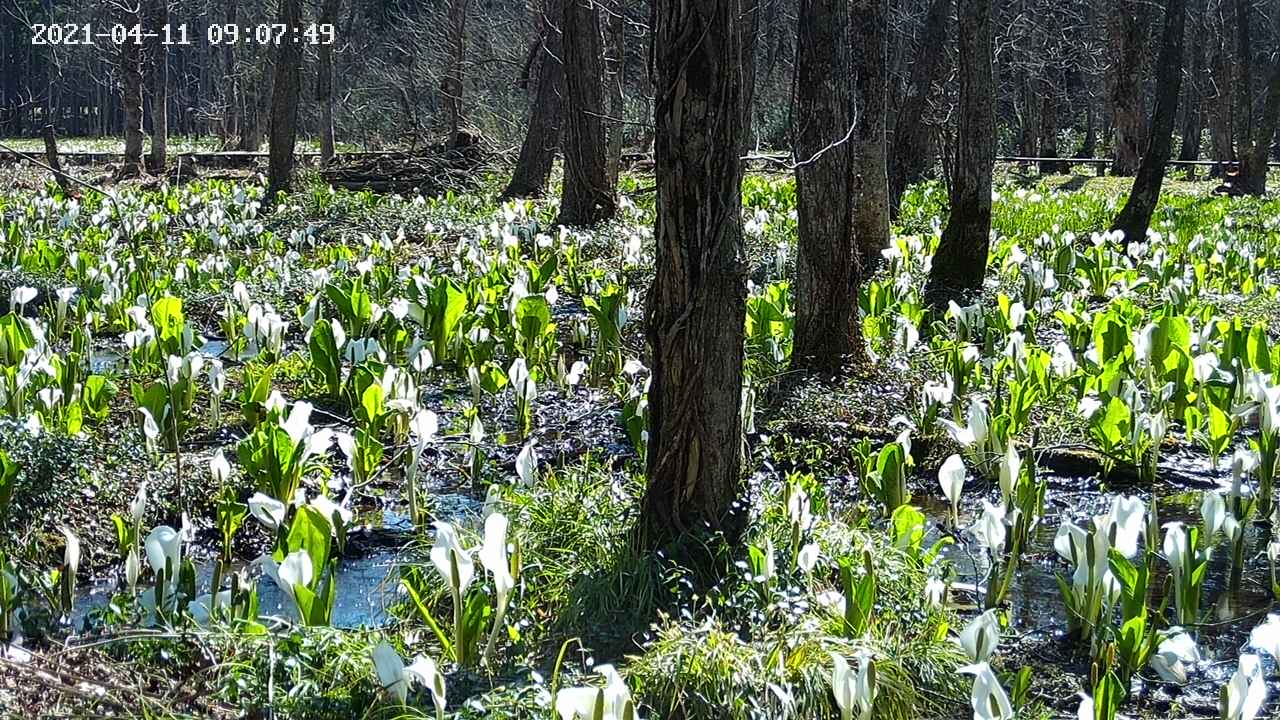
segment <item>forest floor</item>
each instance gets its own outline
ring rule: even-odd
[[[910,189],[887,258],[861,291],[868,360],[835,379],[790,370],[795,247],[794,184],[779,174],[751,174],[742,192],[750,270],[744,422],[746,545],[718,551],[706,570],[638,552],[629,536],[643,490],[647,377],[642,315],[652,267],[652,178],[625,176],[619,218],[591,232],[554,229],[554,200],[498,205],[496,177],[472,192],[429,198],[330,190],[311,180],[269,211],[254,179],[113,185],[114,203],[88,191],[64,199],[29,167],[1,191],[0,310],[0,476],[12,466],[12,498],[0,504],[0,629],[16,643],[0,652],[0,712],[30,717],[389,717],[433,714],[434,694],[386,662],[383,642],[402,663],[429,656],[442,671],[448,717],[549,717],[558,689],[600,685],[605,663],[617,668],[645,718],[836,718],[830,652],[877,668],[876,718],[970,717],[966,651],[956,639],[987,604],[996,608],[1000,645],[988,662],[1023,717],[1075,717],[1079,691],[1095,696],[1108,670],[1127,681],[1126,716],[1217,718],[1218,690],[1276,601],[1268,555],[1273,532],[1252,502],[1265,486],[1267,444],[1280,329],[1280,201],[1217,197],[1212,182],[1169,181],[1148,242],[1128,249],[1101,237],[1128,186],[1124,178],[1000,176],[988,283],[972,305],[931,315],[919,295],[945,214],[945,191],[935,182]],[[1181,681],[1115,655],[1129,611],[1114,597],[1102,613],[1075,608],[1072,559],[1062,553],[1066,526],[1143,539],[1124,562],[1150,570],[1141,635],[1154,650],[1183,628],[1199,651]],[[485,542],[495,513],[510,523],[500,546],[515,583],[506,595],[485,551],[464,594],[461,628],[437,557],[447,523],[473,551]],[[1206,564],[1198,602],[1165,603],[1174,591],[1162,524],[1205,528],[1194,553]],[[954,509],[940,485],[954,454],[964,476]],[[226,601],[210,596],[214,574],[241,583]],[[1218,492],[1241,531],[1235,537],[1207,499]],[[1267,659],[1264,682],[1275,691],[1275,658]],[[171,547],[179,572],[161,576]],[[308,570],[285,569],[299,552]]]

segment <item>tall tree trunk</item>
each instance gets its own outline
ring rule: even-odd
[[[323,166],[332,161],[335,153],[335,133],[333,113],[334,109],[334,76],[333,61],[334,47],[329,44],[320,44],[317,53],[317,83],[316,94],[321,116],[320,121],[320,159]],[[324,0],[320,10],[319,25],[327,24],[336,26],[340,0]]]
[[[122,96],[124,127],[124,154],[122,166],[119,173],[119,177],[132,177],[141,173],[144,136],[142,127],[143,117],[143,46],[129,37],[120,47],[120,69],[122,80]],[[127,12],[121,20],[127,27],[141,24],[140,16],[135,12]]]
[[[1059,158],[1058,141],[1058,114],[1057,89],[1052,81],[1047,78],[1041,84],[1041,101],[1038,157]],[[1055,160],[1046,160],[1039,163],[1039,169],[1042,174],[1051,174],[1065,171],[1063,162]]]
[[[228,146],[233,140],[237,140],[242,131],[241,112],[243,106],[235,64],[234,43],[224,43],[222,51],[223,55],[223,90],[222,104],[225,109],[223,119],[223,147]],[[238,0],[226,0],[224,22],[229,25],[237,24],[237,12]]]
[[[1141,76],[1143,41],[1141,8],[1138,0],[1119,0],[1108,15],[1107,22],[1110,49],[1114,64],[1110,78],[1110,96],[1115,132],[1112,150],[1113,154],[1112,174],[1131,177],[1137,171],[1142,130],[1142,89]]]
[[[615,210],[615,188],[609,185],[606,164],[606,140],[603,116],[603,66],[599,13],[592,0],[564,0],[563,49],[565,60],[566,112],[564,155],[564,178],[558,223],[564,225],[591,226],[613,217]]]
[[[463,66],[465,59],[465,42],[467,13],[469,0],[449,0],[447,8],[449,64],[441,85],[446,117],[449,147],[457,146],[461,141],[460,133],[462,116]]]
[[[1097,113],[1095,105],[1092,96],[1086,100],[1086,122],[1080,155],[1081,157],[1092,158],[1096,155],[1097,131],[1096,133]]]
[[[1209,18],[1212,31],[1213,52],[1210,63],[1210,86],[1212,90],[1207,101],[1212,154],[1214,160],[1221,161],[1212,167],[1210,177],[1221,177],[1226,171],[1225,164],[1236,158],[1233,140],[1233,104],[1230,47],[1226,36],[1228,24],[1219,3]]]
[[[1190,0],[1194,3],[1190,24],[1191,49],[1186,86],[1184,90],[1183,121],[1181,129],[1181,141],[1178,160],[1193,161],[1199,158],[1203,125],[1202,88],[1204,82],[1205,12],[1206,0]],[[1196,173],[1195,166],[1188,166],[1187,175],[1189,179],[1194,179]]]
[[[1039,114],[1041,99],[1034,87],[1034,81],[1025,75],[1020,83],[1020,139],[1019,154],[1025,157],[1035,157],[1039,155],[1038,143],[1040,130],[1040,121]]]
[[[150,152],[147,163],[152,172],[163,172],[166,164],[167,156],[169,68],[169,46],[163,43],[163,30],[169,23],[169,13],[168,0],[149,0],[149,25],[159,36],[150,41],[151,62],[151,110],[152,130]]]
[[[923,179],[933,164],[932,129],[923,121],[934,84],[940,74],[946,59],[945,49],[953,0],[931,0],[901,107],[897,110],[888,160],[890,213],[894,217],[898,215],[902,196],[909,185]]]
[[[1144,241],[1152,214],[1158,201],[1166,167],[1172,151],[1172,137],[1177,115],[1177,106],[1182,76],[1186,0],[1166,0],[1164,26],[1158,62],[1156,97],[1151,119],[1148,143],[1130,193],[1124,206],[1113,224],[1113,229],[1123,231],[1125,243]]]
[[[888,40],[888,0],[853,0],[850,11],[852,22],[850,34],[852,69],[854,76],[854,94],[858,114],[852,139],[852,195],[855,199],[852,216],[854,243],[863,273],[868,274],[880,264],[881,252],[889,243],[889,207],[887,165]]]
[[[624,3],[618,3],[614,7],[606,9],[609,19],[607,26],[606,63],[606,73],[609,103],[609,121],[607,129],[608,138],[606,158],[606,176],[609,187],[617,187],[621,164],[621,158],[625,125],[624,121],[624,89],[626,56]]]
[[[290,190],[295,157],[295,145],[297,133],[298,108],[301,86],[301,46],[295,43],[284,42],[278,46],[272,93],[267,201],[274,201],[276,193]],[[299,27],[301,23],[301,0],[279,0],[278,23],[288,27]]]
[[[542,0],[540,25],[541,29],[535,94],[531,105],[527,130],[511,180],[503,193],[503,198],[536,197],[543,193],[550,176],[560,138],[564,69],[561,58],[562,43],[560,26],[562,14],[561,0]]]
[[[744,487],[741,471],[741,401],[747,264],[741,225],[742,155],[748,144],[757,15],[756,4],[748,0],[654,0],[653,56],[656,73],[655,148],[657,194],[655,279],[648,298],[647,333],[653,362],[649,396],[650,430],[647,464],[648,485],[638,528],[643,547],[664,548],[686,533],[722,532],[729,543],[737,542],[745,525],[745,514],[732,510]]]
[[[849,361],[862,355],[857,295],[860,278],[860,260],[853,227],[853,205],[860,197],[852,190],[855,161],[852,91],[851,33],[849,0],[799,0],[796,54],[795,103],[792,119],[792,134],[796,161],[797,249],[795,280],[796,314],[792,366],[836,373]]]
[[[1235,0],[1236,53],[1237,79],[1235,84],[1237,145],[1240,149],[1240,155],[1242,160],[1253,139],[1253,57],[1254,49],[1251,37],[1251,12],[1252,0]]]
[[[991,0],[957,0],[959,51],[959,103],[953,179],[950,195],[950,214],[933,261],[925,292],[926,302],[935,307],[945,306],[948,301],[968,292],[979,290],[984,278],[990,239],[992,177],[995,154],[994,85]]]
[[[1268,79],[1263,114],[1255,129],[1255,133],[1246,152],[1241,154],[1241,164],[1240,181],[1241,189],[1247,194],[1258,196],[1265,194],[1266,178],[1270,153],[1280,117],[1280,59],[1277,59]]]

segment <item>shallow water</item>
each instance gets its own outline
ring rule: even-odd
[[[1093,479],[1045,475],[1048,486],[1044,516],[1034,531],[1022,563],[1011,584],[1007,601],[1011,630],[1023,637],[1062,640],[1067,632],[1066,607],[1061,598],[1056,575],[1069,576],[1070,568],[1057,554],[1052,543],[1060,524],[1068,520],[1084,527],[1091,516],[1106,512],[1114,496],[1125,494],[1140,496],[1150,509],[1153,495],[1161,524],[1178,521],[1199,525],[1202,491],[1159,482],[1153,492],[1131,490],[1103,492]],[[1149,689],[1155,699],[1175,699],[1188,709],[1216,713],[1218,687],[1234,673],[1240,652],[1257,652],[1248,647],[1248,633],[1276,606],[1269,588],[1270,572],[1265,550],[1271,536],[1269,528],[1253,523],[1245,529],[1245,565],[1240,588],[1232,593],[1228,588],[1231,559],[1231,544],[1221,538],[1213,550],[1203,592],[1202,623],[1188,629],[1199,644],[1203,659],[1190,673],[1190,683],[1183,688],[1161,685]],[[971,481],[960,507],[961,540],[943,552],[952,561],[957,580],[951,599],[963,609],[980,607],[982,586],[988,567],[986,557],[967,530],[981,512],[981,498],[998,502],[998,489]],[[1187,448],[1164,457],[1161,464],[1177,465],[1179,477],[1193,476],[1209,488],[1230,484],[1229,460],[1221,461],[1215,471],[1207,456]],[[913,499],[931,521],[927,543],[943,536],[950,524],[950,508],[944,499],[930,495]],[[1169,577],[1166,563],[1157,560],[1151,580],[1154,604],[1159,606]],[[1264,656],[1263,663],[1275,676],[1275,660]],[[1272,692],[1280,691],[1280,684],[1272,682]]]
[[[347,555],[339,562],[332,622],[338,628],[381,627],[394,620],[388,609],[402,597],[399,585],[399,567],[413,560],[407,546],[414,540],[412,521],[391,505],[357,513],[347,536]],[[434,517],[463,525],[477,525],[482,517],[482,503],[470,496],[454,493],[431,494],[431,507]],[[257,583],[261,616],[291,618],[292,609],[276,584],[251,562],[238,562],[231,567],[233,571],[247,570]],[[117,588],[117,579],[109,578],[84,586],[78,592],[71,625],[79,629],[92,611],[106,608]],[[215,564],[207,548],[195,548],[199,559],[195,559],[198,593],[209,592]]]

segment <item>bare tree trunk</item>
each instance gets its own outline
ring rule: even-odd
[[[142,172],[143,163],[142,159],[144,139],[142,127],[143,117],[143,75],[142,71],[143,51],[142,44],[131,37],[120,45],[120,70],[122,78],[122,96],[124,123],[124,155],[119,174],[121,178],[137,176]],[[133,26],[141,23],[140,15],[136,12],[126,12],[121,21],[127,26]]]
[[[1058,139],[1058,116],[1057,89],[1052,81],[1047,79],[1040,83],[1042,101],[1041,99],[1038,157],[1059,158]],[[1042,174],[1051,174],[1065,171],[1064,162],[1053,160],[1040,161],[1039,170]]]
[[[614,7],[605,9],[609,17],[607,34],[608,40],[606,48],[606,73],[609,101],[608,140],[606,158],[606,175],[609,186],[616,189],[620,171],[624,131],[624,90],[626,57],[624,5],[618,2]]]
[[[1203,125],[1202,86],[1204,82],[1205,12],[1206,0],[1190,0],[1195,4],[1189,30],[1192,42],[1186,86],[1184,92],[1183,123],[1181,129],[1181,143],[1178,155],[1178,160],[1193,161],[1199,158]],[[1188,166],[1187,175],[1188,179],[1194,179],[1196,174],[1195,166]]]
[[[1172,152],[1172,136],[1177,114],[1177,105],[1182,77],[1184,31],[1185,27],[1185,0],[1166,0],[1164,26],[1157,68],[1156,99],[1152,114],[1148,144],[1127,201],[1113,224],[1113,230],[1123,231],[1125,243],[1145,240],[1151,217],[1159,198],[1166,166]]]
[[[564,178],[558,224],[588,227],[611,218],[615,211],[615,187],[609,185],[606,164],[606,143],[603,115],[603,64],[598,10],[592,0],[564,0],[563,49],[565,59],[566,113],[564,155]]]
[[[223,147],[229,145],[233,139],[237,140],[242,131],[241,112],[243,106],[235,64],[234,43],[223,43],[223,92],[222,103],[224,107],[223,128]],[[226,0],[224,23],[230,25],[237,25],[237,0]]]
[[[949,300],[981,288],[989,252],[992,180],[995,152],[994,89],[991,0],[957,0],[959,51],[959,100],[954,175],[950,198],[950,214],[933,261],[925,292],[926,303],[935,307],[945,306]]]
[[[897,110],[888,160],[890,213],[894,217],[898,215],[902,196],[909,185],[923,179],[933,163],[931,128],[923,121],[934,84],[938,77],[946,59],[945,47],[953,0],[931,0],[901,107]]]
[[[168,55],[169,47],[162,42],[163,30],[169,23],[169,13],[168,0],[149,0],[149,24],[157,34],[157,38],[151,40],[151,109],[152,131],[150,152],[147,163],[152,172],[163,173],[167,158],[168,114],[169,59]]]
[[[267,200],[274,201],[277,192],[286,192],[290,189],[295,158],[295,148],[301,79],[301,46],[295,43],[284,42],[278,46],[272,93]],[[288,27],[298,27],[301,22],[301,0],[279,0],[279,13],[277,22]]]
[[[653,364],[649,396],[650,430],[647,466],[648,484],[638,529],[642,547],[663,548],[687,533],[721,532],[729,544],[739,541],[746,515],[732,509],[744,486],[741,471],[741,398],[747,266],[741,224],[742,153],[748,145],[757,15],[756,4],[747,0],[655,0],[653,53],[656,78],[655,138],[657,198],[655,279],[648,298],[647,331]]]
[[[536,197],[543,193],[550,176],[559,141],[562,116],[562,96],[564,81],[564,69],[561,57],[562,46],[560,25],[562,14],[561,0],[542,0],[541,30],[537,66],[536,90],[531,106],[527,130],[511,180],[503,193],[503,198]]]
[[[795,102],[792,118],[792,133],[796,163],[797,254],[795,276],[796,316],[792,365],[835,374],[849,361],[862,358],[861,329],[858,320],[857,293],[860,281],[860,264],[853,226],[853,205],[858,195],[852,191],[854,168],[852,82],[850,0],[799,0],[796,54]]]
[[[1024,76],[1020,84],[1020,141],[1019,154],[1025,157],[1035,157],[1039,155],[1038,145],[1039,135],[1041,130],[1039,113],[1041,101],[1039,94],[1035,91],[1033,79]]]
[[[1226,35],[1227,23],[1219,1],[1210,17],[1213,41],[1213,53],[1210,64],[1210,74],[1211,92],[1208,99],[1209,121],[1213,159],[1222,161],[1211,169],[1210,177],[1221,177],[1226,171],[1224,164],[1236,158],[1233,140],[1232,83],[1230,49]]]
[[[1240,149],[1240,155],[1242,160],[1253,139],[1253,78],[1252,57],[1254,49],[1251,37],[1251,25],[1252,19],[1250,11],[1252,0],[1235,0],[1236,54],[1237,79],[1235,84],[1237,145]]]
[[[1093,158],[1096,153],[1097,132],[1096,131],[1096,119],[1097,113],[1092,96],[1087,101],[1085,110],[1086,114],[1086,123],[1084,131],[1084,136],[1080,153],[1082,157]]]
[[[467,13],[469,0],[449,0],[447,8],[449,59],[449,64],[441,85],[446,117],[448,136],[448,145],[453,148],[461,143],[460,133],[462,117],[463,69],[465,58],[465,42]]]
[[[1246,152],[1241,153],[1241,162],[1240,182],[1241,188],[1246,194],[1261,196],[1266,192],[1266,178],[1270,153],[1280,117],[1280,59],[1276,59],[1267,84],[1265,103],[1262,118],[1255,128],[1255,134]]]
[[[321,136],[320,141],[321,164],[326,165],[331,162],[335,154],[335,132],[333,115],[334,107],[334,80],[333,59],[334,49],[332,45],[323,44],[318,47],[317,56],[317,84],[316,93],[321,116],[320,123]],[[319,24],[336,25],[340,0],[324,0],[320,10]]]
[[[1119,0],[1108,15],[1107,20],[1110,46],[1114,60],[1114,67],[1110,76],[1110,98],[1115,129],[1112,174],[1122,176],[1133,176],[1138,167],[1140,142],[1142,134],[1142,91],[1141,76],[1143,39],[1141,10],[1137,0]]]
[[[863,274],[868,274],[880,264],[881,252],[889,243],[889,206],[887,168],[887,141],[886,137],[888,90],[888,40],[888,0],[853,0],[850,12],[852,22],[850,35],[852,70],[854,74],[854,93],[858,114],[853,135],[851,192],[856,201],[853,206],[852,225],[855,245]]]

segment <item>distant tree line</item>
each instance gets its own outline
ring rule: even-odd
[[[277,0],[0,0],[0,136],[36,136],[50,123],[63,135],[125,137],[131,109],[132,68],[141,62],[143,133],[173,134],[219,137],[228,148],[257,149],[267,140],[276,49],[249,42],[210,44],[209,26],[254,26],[278,20]],[[335,46],[303,45],[298,132],[304,136],[374,147],[418,145],[468,129],[509,147],[521,141],[528,103],[554,92],[537,81],[545,57],[554,57],[544,40],[560,10],[539,0],[308,0],[300,6],[300,23],[331,23],[337,32]],[[1162,28],[1162,4],[1149,0],[994,0],[992,4],[994,101],[997,153],[1009,155],[1111,157],[1115,174],[1133,175],[1148,141]],[[1262,112],[1280,16],[1271,0],[1187,0],[1183,73],[1175,124],[1175,157],[1241,161]],[[907,181],[940,172],[949,177],[959,107],[958,18],[955,0],[891,0],[875,21],[883,27],[891,198],[897,199]],[[603,99],[621,123],[618,140],[645,147],[653,138],[653,80],[649,61],[652,3],[599,0],[606,20],[598,24],[611,82]],[[792,95],[800,64],[795,31],[800,5],[786,0],[764,0],[758,7],[750,146],[790,149],[794,136]],[[137,53],[100,41],[95,45],[32,45],[34,24],[91,24],[97,31],[137,22],[147,27],[187,25],[190,44],[165,47],[150,41]]]

